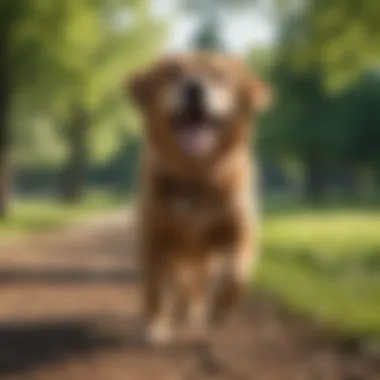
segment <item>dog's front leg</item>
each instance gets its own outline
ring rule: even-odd
[[[153,257],[149,257],[145,259],[143,270],[143,290],[144,312],[147,322],[146,331],[147,339],[154,344],[160,344],[165,343],[171,338],[172,328],[172,322],[174,310],[173,284],[170,272],[164,262],[157,260]]]
[[[170,280],[162,284],[158,298],[158,306],[149,323],[147,329],[147,336],[150,342],[154,344],[162,344],[166,343],[171,340],[173,331],[173,317],[175,310],[175,298],[173,294],[173,288]]]
[[[231,246],[226,253],[224,259],[224,266],[222,279],[215,294],[214,312],[212,318],[215,323],[223,322],[243,297],[248,288],[248,284],[252,268],[253,260],[256,254],[254,250],[252,239],[251,232],[247,227],[235,242]]]
[[[192,267],[189,265],[190,272],[188,278],[188,282],[187,286],[188,290],[188,299],[189,303],[188,314],[188,321],[191,327],[197,329],[201,333],[205,326],[208,318],[209,310],[209,298],[208,285],[210,274],[210,269],[207,260],[203,259],[196,263],[193,263]]]

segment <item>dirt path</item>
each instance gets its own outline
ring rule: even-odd
[[[285,311],[274,302],[260,294],[255,294],[237,316],[224,328],[214,334],[213,344],[208,347],[177,346],[161,351],[150,350],[141,343],[139,328],[139,315],[138,278],[134,268],[133,245],[133,226],[124,212],[103,219],[90,222],[82,226],[6,245],[0,245],[0,380],[193,380],[203,379],[278,380],[380,380],[380,366],[375,358],[364,357],[353,343],[334,339],[321,329]]]

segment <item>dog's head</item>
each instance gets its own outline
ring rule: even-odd
[[[221,55],[204,53],[194,53],[166,58],[134,77],[128,84],[128,89],[141,111],[146,123],[146,132],[149,139],[156,144],[158,149],[175,152],[180,156],[196,160],[204,159],[220,152],[238,141],[247,143],[250,117],[267,106],[269,98],[266,86],[256,78],[252,76],[247,68],[239,61],[233,58]]]

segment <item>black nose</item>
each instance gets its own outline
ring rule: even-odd
[[[184,92],[185,96],[186,104],[191,107],[201,107],[201,106],[203,102],[203,91],[202,87],[200,83],[195,81],[191,81],[187,82],[184,88]]]

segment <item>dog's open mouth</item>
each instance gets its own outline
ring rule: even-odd
[[[211,153],[215,148],[217,140],[217,131],[215,127],[215,122],[212,118],[201,112],[186,112],[175,116],[172,123],[173,131],[180,147],[186,154],[195,157],[202,157]]]

